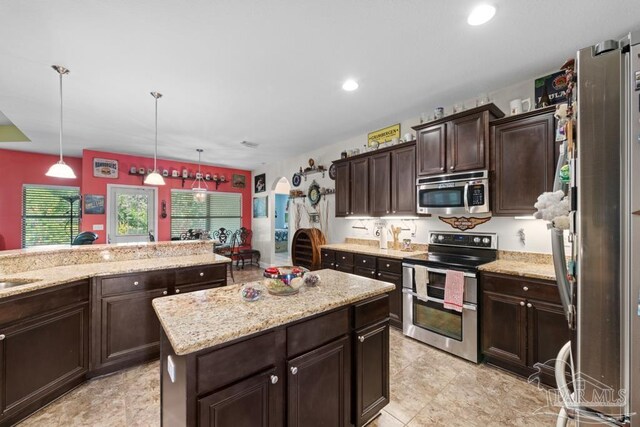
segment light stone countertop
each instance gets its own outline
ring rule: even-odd
[[[186,355],[256,333],[261,332],[391,291],[396,288],[393,284],[331,270],[326,269],[313,272],[322,279],[317,287],[308,288],[303,286],[298,294],[290,296],[271,296],[264,286],[265,281],[249,282],[263,291],[261,299],[254,302],[245,302],[241,297],[240,292],[242,285],[232,285],[213,289],[154,299],[153,306],[164,330],[173,348],[177,355]]]
[[[427,253],[427,251],[406,251],[390,249],[380,249],[374,246],[348,243],[340,243],[338,244],[328,244],[320,246],[323,249],[327,249],[376,256],[389,258],[402,259],[406,257],[418,255]]]
[[[231,262],[229,258],[211,253],[179,256],[172,256],[129,260],[67,265],[35,270],[31,270],[7,275],[0,275],[0,282],[7,281],[33,281],[30,283],[0,290],[0,299],[10,296],[47,288],[79,280],[100,276],[149,271],[193,266],[217,264]]]
[[[506,259],[500,259],[480,266],[479,270],[488,272],[499,273],[508,275],[555,281],[556,279],[554,267],[552,263],[544,263]]]

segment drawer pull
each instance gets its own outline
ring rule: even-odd
[[[271,378],[271,383],[273,384],[277,384],[278,380],[278,377],[275,375],[271,375],[270,380]]]
[[[290,370],[292,374],[292,375],[296,375],[298,371],[298,368],[296,367],[291,367]]]
[[[204,275],[204,272],[200,272],[199,275],[201,277],[205,276]]]
[[[163,290],[163,295],[167,295],[168,293],[169,292],[165,290],[164,292]]]
[[[360,341],[361,343],[365,341],[365,337],[363,336],[358,336],[359,343]]]
[[[525,291],[525,292],[529,290],[530,289],[526,286],[523,286],[523,291]]]
[[[347,257],[343,256],[342,259],[345,260],[346,258]]]
[[[386,268],[389,268],[390,266],[390,264],[386,264]]]
[[[379,273],[376,275],[381,276],[382,273]]]
[[[374,275],[377,273],[374,271],[372,271],[371,274]]]
[[[181,290],[177,289],[175,291],[176,294],[180,293],[180,291]]]
[[[520,306],[525,306],[525,302],[523,301],[521,301],[520,304]]]
[[[366,260],[361,261],[364,263],[366,263]]]
[[[134,287],[135,286],[139,285],[139,282],[138,281],[134,281],[133,285],[134,283]]]
[[[532,304],[531,303],[527,303],[527,307],[530,308],[532,308]]]
[[[340,266],[336,263],[335,266],[336,268]]]
[[[6,337],[4,334],[0,334],[0,341],[3,341]]]

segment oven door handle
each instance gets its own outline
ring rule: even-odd
[[[432,302],[444,305],[444,300],[438,298],[430,297],[424,297],[419,295],[411,290],[405,288],[401,291],[404,293],[412,296],[422,301],[427,302]],[[478,311],[476,305],[468,304],[463,304],[463,309],[474,311]]]
[[[469,212],[468,192],[469,184],[468,182],[467,182],[464,187],[464,196],[463,196],[465,211],[468,212]]]
[[[445,269],[437,269],[429,267],[426,267],[427,271],[430,272],[440,274],[446,274],[447,270]],[[476,275],[472,273],[464,272],[464,277],[472,278],[475,279],[476,277]]]

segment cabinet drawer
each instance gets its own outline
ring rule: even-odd
[[[254,338],[197,356],[196,360],[197,390],[198,395],[212,391],[248,377],[276,365],[279,350],[276,332],[270,332]]]
[[[389,298],[387,294],[384,294],[358,303],[353,306],[353,316],[354,328],[358,329],[362,327],[367,326],[386,319],[389,317]]]
[[[163,271],[161,272],[155,272],[109,277],[99,279],[100,286],[99,293],[103,296],[113,295],[123,293],[162,288],[166,288],[173,283],[175,276],[173,271]]]
[[[548,281],[525,278],[517,276],[513,276],[482,273],[481,278],[482,289],[488,291],[520,297],[526,299],[534,299],[554,303],[561,303],[558,289],[555,283]]]
[[[374,269],[375,271],[376,265],[376,257],[374,256],[363,255],[359,254],[355,254],[354,257],[354,266],[357,267],[365,267],[369,269]]]
[[[402,261],[400,260],[384,258],[378,258],[377,265],[378,267],[378,271],[382,272],[386,272],[398,274],[402,274]]]
[[[321,262],[324,263],[330,264],[335,262],[335,251],[327,249],[321,249]]]
[[[175,285],[186,285],[198,283],[204,283],[226,281],[226,264],[218,264],[216,265],[204,265],[195,267],[185,268],[177,271],[176,274]]]
[[[288,357],[293,356],[311,350],[324,344],[340,336],[348,333],[349,329],[349,318],[348,307],[341,310],[318,317],[314,319],[297,324],[287,328],[287,353]]]
[[[335,255],[335,263],[339,265],[348,266],[353,266],[354,264],[354,255],[353,253],[345,252],[336,252]]]
[[[370,268],[366,267],[364,267],[356,266],[354,269],[354,273],[359,276],[363,277],[372,278],[377,278],[376,273],[375,266]]]

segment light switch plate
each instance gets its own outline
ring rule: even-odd
[[[103,231],[104,229],[104,225],[102,224],[94,224],[92,228],[94,232],[95,231]]]

